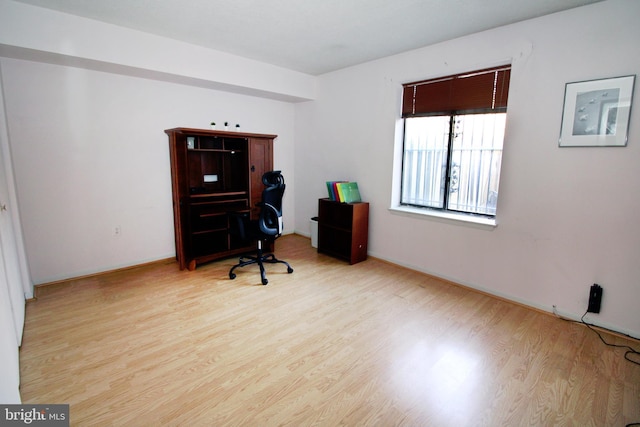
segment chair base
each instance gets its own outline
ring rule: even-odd
[[[287,273],[291,274],[294,271],[289,264],[285,261],[277,259],[274,254],[270,253],[264,254],[259,243],[257,253],[255,256],[247,255],[242,255],[239,260],[239,263],[232,267],[229,273],[229,278],[233,280],[236,278],[235,269],[249,265],[258,264],[260,271],[262,284],[267,286],[268,282],[266,276],[266,272],[264,266],[265,263],[273,264],[280,263],[287,266]]]

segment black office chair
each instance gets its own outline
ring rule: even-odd
[[[262,181],[266,187],[262,194],[262,201],[258,204],[260,211],[258,220],[250,221],[248,213],[232,215],[232,233],[237,234],[243,241],[257,240],[257,252],[255,256],[249,255],[241,255],[239,263],[232,267],[229,273],[230,279],[236,279],[235,269],[253,264],[259,264],[262,284],[267,285],[268,281],[263,263],[281,263],[287,266],[287,274],[294,271],[287,262],[277,259],[273,253],[263,253],[263,244],[275,241],[281,234],[283,230],[282,215],[282,200],[285,189],[284,179],[280,171],[270,171],[263,174]]]

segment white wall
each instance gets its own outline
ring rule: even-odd
[[[239,123],[243,131],[278,135],[274,149],[274,165],[286,175],[288,188],[284,203],[285,232],[292,232],[294,223],[294,101],[313,99],[316,90],[314,77],[259,62],[124,28],[7,0],[0,0],[0,62],[3,72],[9,143],[11,147],[26,248],[33,283],[39,284],[174,256],[173,229],[168,144],[164,129],[175,127],[207,128],[210,121]],[[122,229],[119,237],[114,236],[115,227]]]
[[[4,58],[2,63],[9,130],[26,246],[33,280],[37,284],[174,256],[168,139],[163,129],[181,126],[207,129],[209,121],[239,123],[245,131],[277,134],[274,163],[289,179],[291,196],[285,198],[285,223],[292,232],[294,223],[293,194],[293,132],[294,106],[289,103],[83,69]],[[122,234],[114,238],[113,229],[121,226]]]
[[[326,197],[325,180],[347,179],[358,181],[363,198],[370,202],[370,254],[548,311],[555,305],[561,313],[578,318],[586,309],[590,284],[598,283],[605,289],[601,314],[587,316],[590,321],[640,337],[640,317],[637,313],[640,300],[640,228],[636,225],[640,204],[640,96],[636,90],[627,148],[557,148],[565,83],[640,73],[640,58],[638,54],[640,3],[634,0],[611,0],[462,38],[321,76],[317,101],[299,104],[296,111],[296,186],[296,229],[308,234],[309,218],[317,214],[317,198]],[[497,218],[499,226],[493,230],[390,213],[395,142],[399,142],[401,83],[492,66],[506,61],[513,62],[505,146]]]

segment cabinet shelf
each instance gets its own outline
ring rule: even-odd
[[[191,234],[196,235],[201,235],[219,232],[222,231],[226,231],[228,230],[225,226],[225,228],[214,229],[199,231],[195,231]]]
[[[237,196],[244,196],[245,198],[249,196],[249,193],[246,191],[236,191],[234,192],[214,192],[210,193],[190,194],[188,197],[194,201],[191,203],[209,203],[226,202],[232,200],[231,197],[236,197],[236,200],[242,200],[237,198]]]
[[[332,225],[328,224],[323,224],[323,227],[327,227],[325,228],[335,231],[333,232],[351,233],[352,231],[352,229],[339,226]]]
[[[191,205],[195,206],[214,205],[230,204],[234,203],[243,202],[247,202],[247,198],[233,199],[217,200],[203,201],[200,199],[195,198],[196,201],[191,202]]]
[[[210,213],[200,214],[200,217],[203,218],[211,217],[222,216],[226,214],[225,212],[216,212],[214,213]]]
[[[199,148],[195,148],[193,149],[189,149],[190,152],[211,152],[222,153],[235,154],[239,154],[244,152],[244,150],[221,149],[209,149]]]

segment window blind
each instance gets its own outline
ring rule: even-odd
[[[506,112],[511,65],[507,65],[433,79],[403,84],[403,99],[402,114],[403,118],[410,117],[458,113],[469,113]]]

